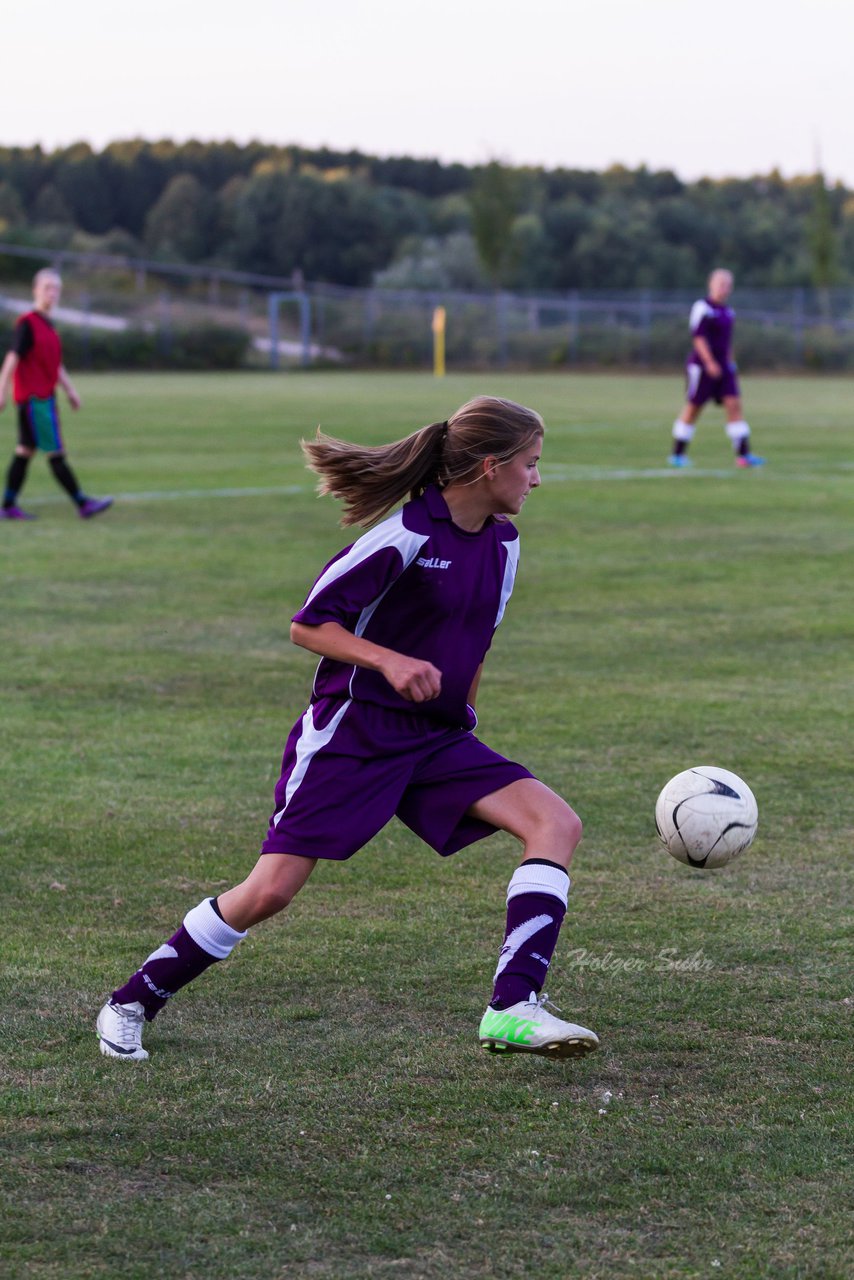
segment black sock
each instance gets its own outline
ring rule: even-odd
[[[2,506],[7,509],[15,505],[15,500],[24,483],[30,459],[26,455],[15,454],[8,469],[6,480],[6,487]]]
[[[747,456],[750,451],[750,439],[747,434],[740,439],[737,452],[737,456]]]
[[[85,496],[80,489],[78,482],[64,455],[56,455],[49,458],[50,466],[57,481],[69,495],[79,508],[85,501]]]
[[[680,439],[678,440],[674,440],[673,445],[673,456],[681,456],[687,452],[688,445],[688,441]]]

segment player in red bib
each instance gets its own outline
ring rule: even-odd
[[[0,520],[25,520],[35,518],[18,506],[17,499],[24,484],[30,459],[39,448],[46,454],[54,477],[76,505],[81,518],[88,519],[112,506],[112,498],[99,499],[87,496],[81,489],[66,457],[55,394],[57,384],[62,386],[73,409],[80,408],[80,399],[62,363],[61,340],[48,316],[61,297],[62,281],[57,272],[47,267],[36,274],[33,284],[34,309],[18,318],[12,347],[0,368],[0,412],[5,407],[10,378],[14,380],[14,397],[18,410],[18,443],[7,473]]]

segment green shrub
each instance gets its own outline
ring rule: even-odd
[[[121,369],[126,370],[225,370],[240,368],[246,360],[251,336],[241,328],[212,325],[202,325],[190,328],[161,329],[133,327],[118,332],[86,327],[63,328],[62,337],[65,361],[72,368],[103,370]]]

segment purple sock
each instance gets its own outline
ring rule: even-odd
[[[115,1003],[142,1003],[147,1020],[152,1020],[172,995],[196,978],[212,964],[227,957],[236,944],[246,935],[235,930],[225,923],[214,907],[211,899],[207,899],[187,913],[177,932],[163,945],[153,952],[124,985],[112,993],[111,1001]]]
[[[570,882],[566,871],[556,863],[531,859],[522,863],[511,879],[508,889],[505,937],[494,978],[494,988],[491,1006],[497,1009],[504,1009],[529,998],[532,992],[539,992],[542,988],[557,941],[565,913]]]

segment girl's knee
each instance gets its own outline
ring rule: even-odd
[[[563,801],[563,812],[561,816],[561,825],[565,842],[573,849],[580,843],[583,833],[583,824],[577,813],[567,804]]]
[[[538,815],[539,839],[548,842],[557,850],[567,850],[571,853],[582,839],[583,826],[580,818],[570,806],[560,797],[552,793],[549,803],[543,806]]]
[[[286,909],[293,899],[296,893],[287,887],[268,886],[256,892],[253,896],[253,907],[259,919],[265,919],[277,914]]]

